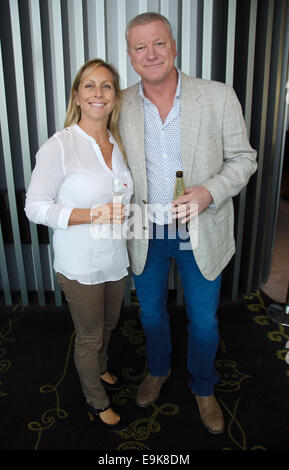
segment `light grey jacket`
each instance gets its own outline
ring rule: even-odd
[[[182,93],[181,98],[182,120],[182,157],[185,186],[203,185],[212,195],[216,207],[207,209],[200,214],[197,221],[188,223],[195,258],[201,272],[209,280],[214,280],[229,262],[235,251],[234,228],[234,217],[232,197],[236,196],[248,182],[249,178],[256,170],[256,151],[250,146],[240,104],[232,88],[222,83],[193,78],[182,73]],[[142,219],[138,225],[142,233],[128,241],[132,272],[138,275],[144,270],[148,247],[148,223],[146,207],[147,197],[147,188],[146,165],[144,147],[144,123],[142,102],[139,93],[139,83],[123,91],[123,100],[119,126],[121,137],[127,153],[128,162],[134,182],[135,192],[132,202],[141,207]]]

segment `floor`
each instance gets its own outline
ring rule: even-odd
[[[277,303],[286,303],[289,279],[289,201],[283,198],[280,199],[278,217],[276,232],[274,252],[273,251],[272,265],[270,275],[268,281],[261,286],[262,290]]]

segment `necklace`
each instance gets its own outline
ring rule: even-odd
[[[103,148],[108,142],[109,144],[109,136],[107,131],[106,134],[103,140],[98,140],[95,136],[95,140],[97,144],[98,144],[100,148]]]
[[[107,140],[103,142],[99,142],[99,141],[95,139],[96,141],[96,142],[100,148],[102,148],[107,144],[108,140]]]

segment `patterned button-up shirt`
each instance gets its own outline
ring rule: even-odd
[[[181,144],[181,75],[178,70],[178,82],[173,105],[164,122],[160,118],[158,108],[148,99],[144,95],[142,81],[139,90],[143,102],[144,116],[144,138],[147,176],[148,192],[148,215],[150,220],[160,225],[164,224],[171,223],[171,217],[169,207],[173,199],[176,171],[182,170]]]

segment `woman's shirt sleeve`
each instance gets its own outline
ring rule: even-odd
[[[25,211],[28,219],[34,223],[48,226],[54,229],[58,228],[63,229],[67,229],[70,216],[73,209],[72,207],[64,206],[57,203],[57,196],[62,183],[63,183],[65,176],[63,153],[64,151],[61,141],[54,135],[40,148],[36,156],[36,164],[31,176],[31,180],[26,194]]]

